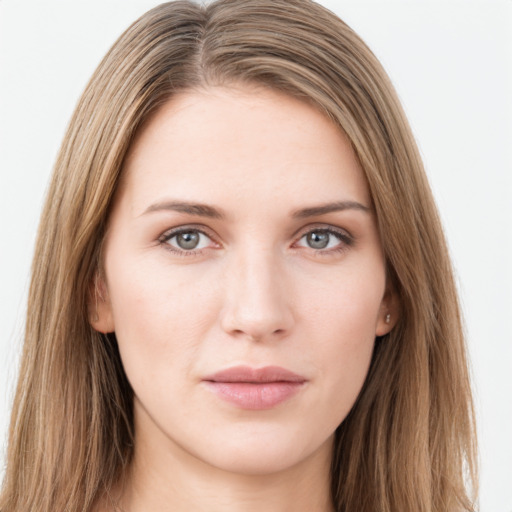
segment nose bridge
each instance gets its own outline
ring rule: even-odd
[[[290,296],[286,289],[286,277],[280,256],[270,248],[255,247],[252,243],[234,254],[231,263],[226,281],[225,298],[225,307],[222,322],[225,331],[239,336],[244,335],[255,340],[260,340],[268,336],[284,335],[289,331],[293,322],[291,307]]]

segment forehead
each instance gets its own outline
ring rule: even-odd
[[[215,88],[180,93],[163,105],[136,137],[125,164],[124,173],[125,189],[131,197],[134,207],[139,209],[159,195],[171,194],[185,200],[232,203],[238,197],[244,206],[260,202],[284,201],[303,203],[311,196],[314,202],[350,199],[371,203],[365,177],[348,139],[341,129],[311,105],[281,93],[267,89],[244,87]]]

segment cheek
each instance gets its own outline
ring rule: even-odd
[[[300,308],[303,316],[301,321],[322,333],[320,339],[324,340],[331,347],[333,336],[344,346],[351,347],[356,350],[363,340],[374,339],[382,301],[385,289],[384,269],[374,263],[361,269],[350,267],[339,272],[333,272],[322,280],[317,281],[316,286],[308,286],[308,293],[301,293],[303,304]]]
[[[202,339],[211,319],[214,315],[214,306],[213,287],[202,286],[200,280],[194,279],[189,273],[156,265],[149,265],[137,260],[132,263],[118,259],[119,264],[112,266],[109,276],[109,289],[115,326],[115,330],[125,371],[134,388],[137,380],[138,385],[149,386],[160,377],[181,374],[189,369],[198,356],[199,346],[198,340]],[[199,306],[202,314],[197,315]]]
[[[316,339],[314,357],[318,372],[323,382],[322,406],[331,411],[332,422],[339,424],[345,417],[353,405],[365,381],[373,351],[375,339],[375,331],[385,286],[384,274],[378,273],[365,276],[354,273],[337,282],[331,282],[328,287],[318,290],[310,299],[310,304],[317,304],[310,310],[312,319],[304,322],[311,330],[305,340]]]

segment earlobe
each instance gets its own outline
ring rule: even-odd
[[[384,315],[380,315],[379,319],[377,323],[376,332],[376,336],[380,337],[385,335],[389,333],[393,328],[396,324],[398,319],[389,313]]]
[[[91,286],[89,304],[89,321],[92,327],[97,331],[103,333],[107,333],[114,332],[115,329],[112,308],[105,280],[98,272],[95,275]]]
[[[386,335],[394,328],[398,321],[399,311],[396,294],[392,289],[388,289],[385,294],[383,300],[382,300],[376,327],[376,336],[380,337]]]

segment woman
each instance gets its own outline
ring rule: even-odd
[[[188,2],[172,2],[153,9],[129,28],[102,61],[82,96],[61,149],[40,226],[29,300],[25,348],[11,426],[7,468],[0,505],[1,511],[276,510],[440,511],[473,510],[474,501],[466,489],[465,474],[476,484],[473,418],[459,308],[442,230],[412,135],[388,78],[365,44],[338,18],[310,1],[221,0],[203,8]]]

